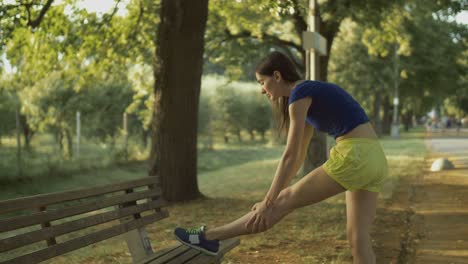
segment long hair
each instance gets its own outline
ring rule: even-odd
[[[283,79],[288,82],[295,82],[301,79],[300,75],[297,72],[294,64],[290,58],[284,54],[278,51],[274,51],[264,58],[257,66],[255,71],[262,75],[269,76],[273,76],[274,71],[280,72]],[[289,117],[288,106],[289,97],[284,96],[279,98],[272,103],[273,112],[275,124],[280,136],[282,135],[286,135],[289,128]]]

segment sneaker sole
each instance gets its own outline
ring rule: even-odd
[[[195,245],[188,243],[180,239],[178,236],[174,235],[178,241],[187,246],[194,249],[209,255],[213,256],[217,256],[218,254],[214,252],[209,251],[201,247],[199,247]]]

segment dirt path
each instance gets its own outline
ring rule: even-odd
[[[425,140],[430,152],[426,160],[427,170],[423,175],[413,178],[406,178],[401,180],[397,193],[385,205],[380,207],[382,217],[376,219],[375,238],[375,247],[378,263],[442,263],[446,264],[453,263],[468,263],[468,138],[433,138]],[[438,172],[430,172],[429,167],[437,157],[446,157],[454,163],[455,169]]]

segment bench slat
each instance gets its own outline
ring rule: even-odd
[[[177,258],[165,263],[166,264],[174,264],[187,263],[185,262],[199,255],[202,254],[201,252],[193,249],[189,249],[191,250],[185,252]]]
[[[190,248],[186,246],[180,246],[166,254],[160,255],[155,259],[154,259],[147,263],[149,264],[163,264],[173,259],[178,257],[186,252],[190,250]]]
[[[4,252],[40,241],[56,237],[60,235],[69,233],[89,227],[104,223],[138,213],[160,207],[165,203],[161,200],[154,201],[130,207],[121,208],[116,210],[95,215],[67,222],[54,226],[48,227],[16,236],[0,240],[0,252]]]
[[[230,239],[224,240],[220,242],[220,246],[218,254],[216,256],[212,256],[205,254],[201,254],[192,259],[188,261],[182,263],[191,264],[203,264],[220,263],[221,258],[229,251],[235,247],[240,244],[240,240],[237,238],[232,238]]]
[[[158,178],[154,176],[151,176],[135,180],[122,182],[114,184],[89,188],[83,188],[62,192],[57,192],[48,194],[44,194],[2,201],[0,201],[0,214],[2,214],[30,208],[36,208],[62,202],[86,198],[118,191],[149,185],[158,185]]]
[[[231,238],[220,242],[220,247],[219,252],[217,256],[212,256],[202,253],[199,251],[182,244],[177,247],[163,250],[154,254],[139,262],[139,264],[164,264],[175,263],[200,264],[219,263],[219,261],[226,253],[240,244],[239,238]],[[191,255],[191,250],[198,254]]]
[[[220,263],[221,258],[229,251],[235,247],[240,244],[240,240],[237,238],[232,238],[230,239],[224,240],[220,242],[220,246],[218,254],[215,256],[211,256],[203,253],[193,258],[186,262],[180,262],[178,263],[193,264],[203,264]]]
[[[220,245],[219,252],[217,257],[221,258],[223,255],[240,244],[240,239],[238,238],[230,238],[232,239],[228,239],[220,241]]]
[[[174,250],[178,249],[176,248],[183,246],[181,245],[177,245],[179,246],[167,248],[156,252],[152,254],[145,257],[146,258],[141,259],[136,263],[138,264],[147,264],[151,262],[153,260]]]
[[[162,214],[152,214],[130,222],[128,222],[90,234],[61,243],[55,245],[29,254],[0,263],[3,264],[26,263],[38,263],[40,262],[58,255],[61,255],[79,248],[81,248],[106,239],[125,233],[129,231],[149,224],[168,216],[167,211],[162,211]]]
[[[213,256],[205,255],[207,254],[201,254],[199,255],[184,264],[209,264],[220,263],[220,259]]]
[[[78,205],[49,211],[35,213],[28,215],[23,215],[0,220],[0,232],[8,231],[45,222],[47,222],[59,219],[84,213],[93,211],[123,203],[142,199],[156,197],[161,195],[161,191],[159,187],[154,189],[128,194],[117,195],[99,200]]]

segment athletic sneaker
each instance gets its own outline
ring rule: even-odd
[[[205,235],[206,226],[202,226],[198,228],[189,229],[189,230],[182,228],[176,228],[174,232],[175,237],[182,243],[190,247],[203,252],[210,255],[217,255],[219,248],[219,240],[206,240]]]

